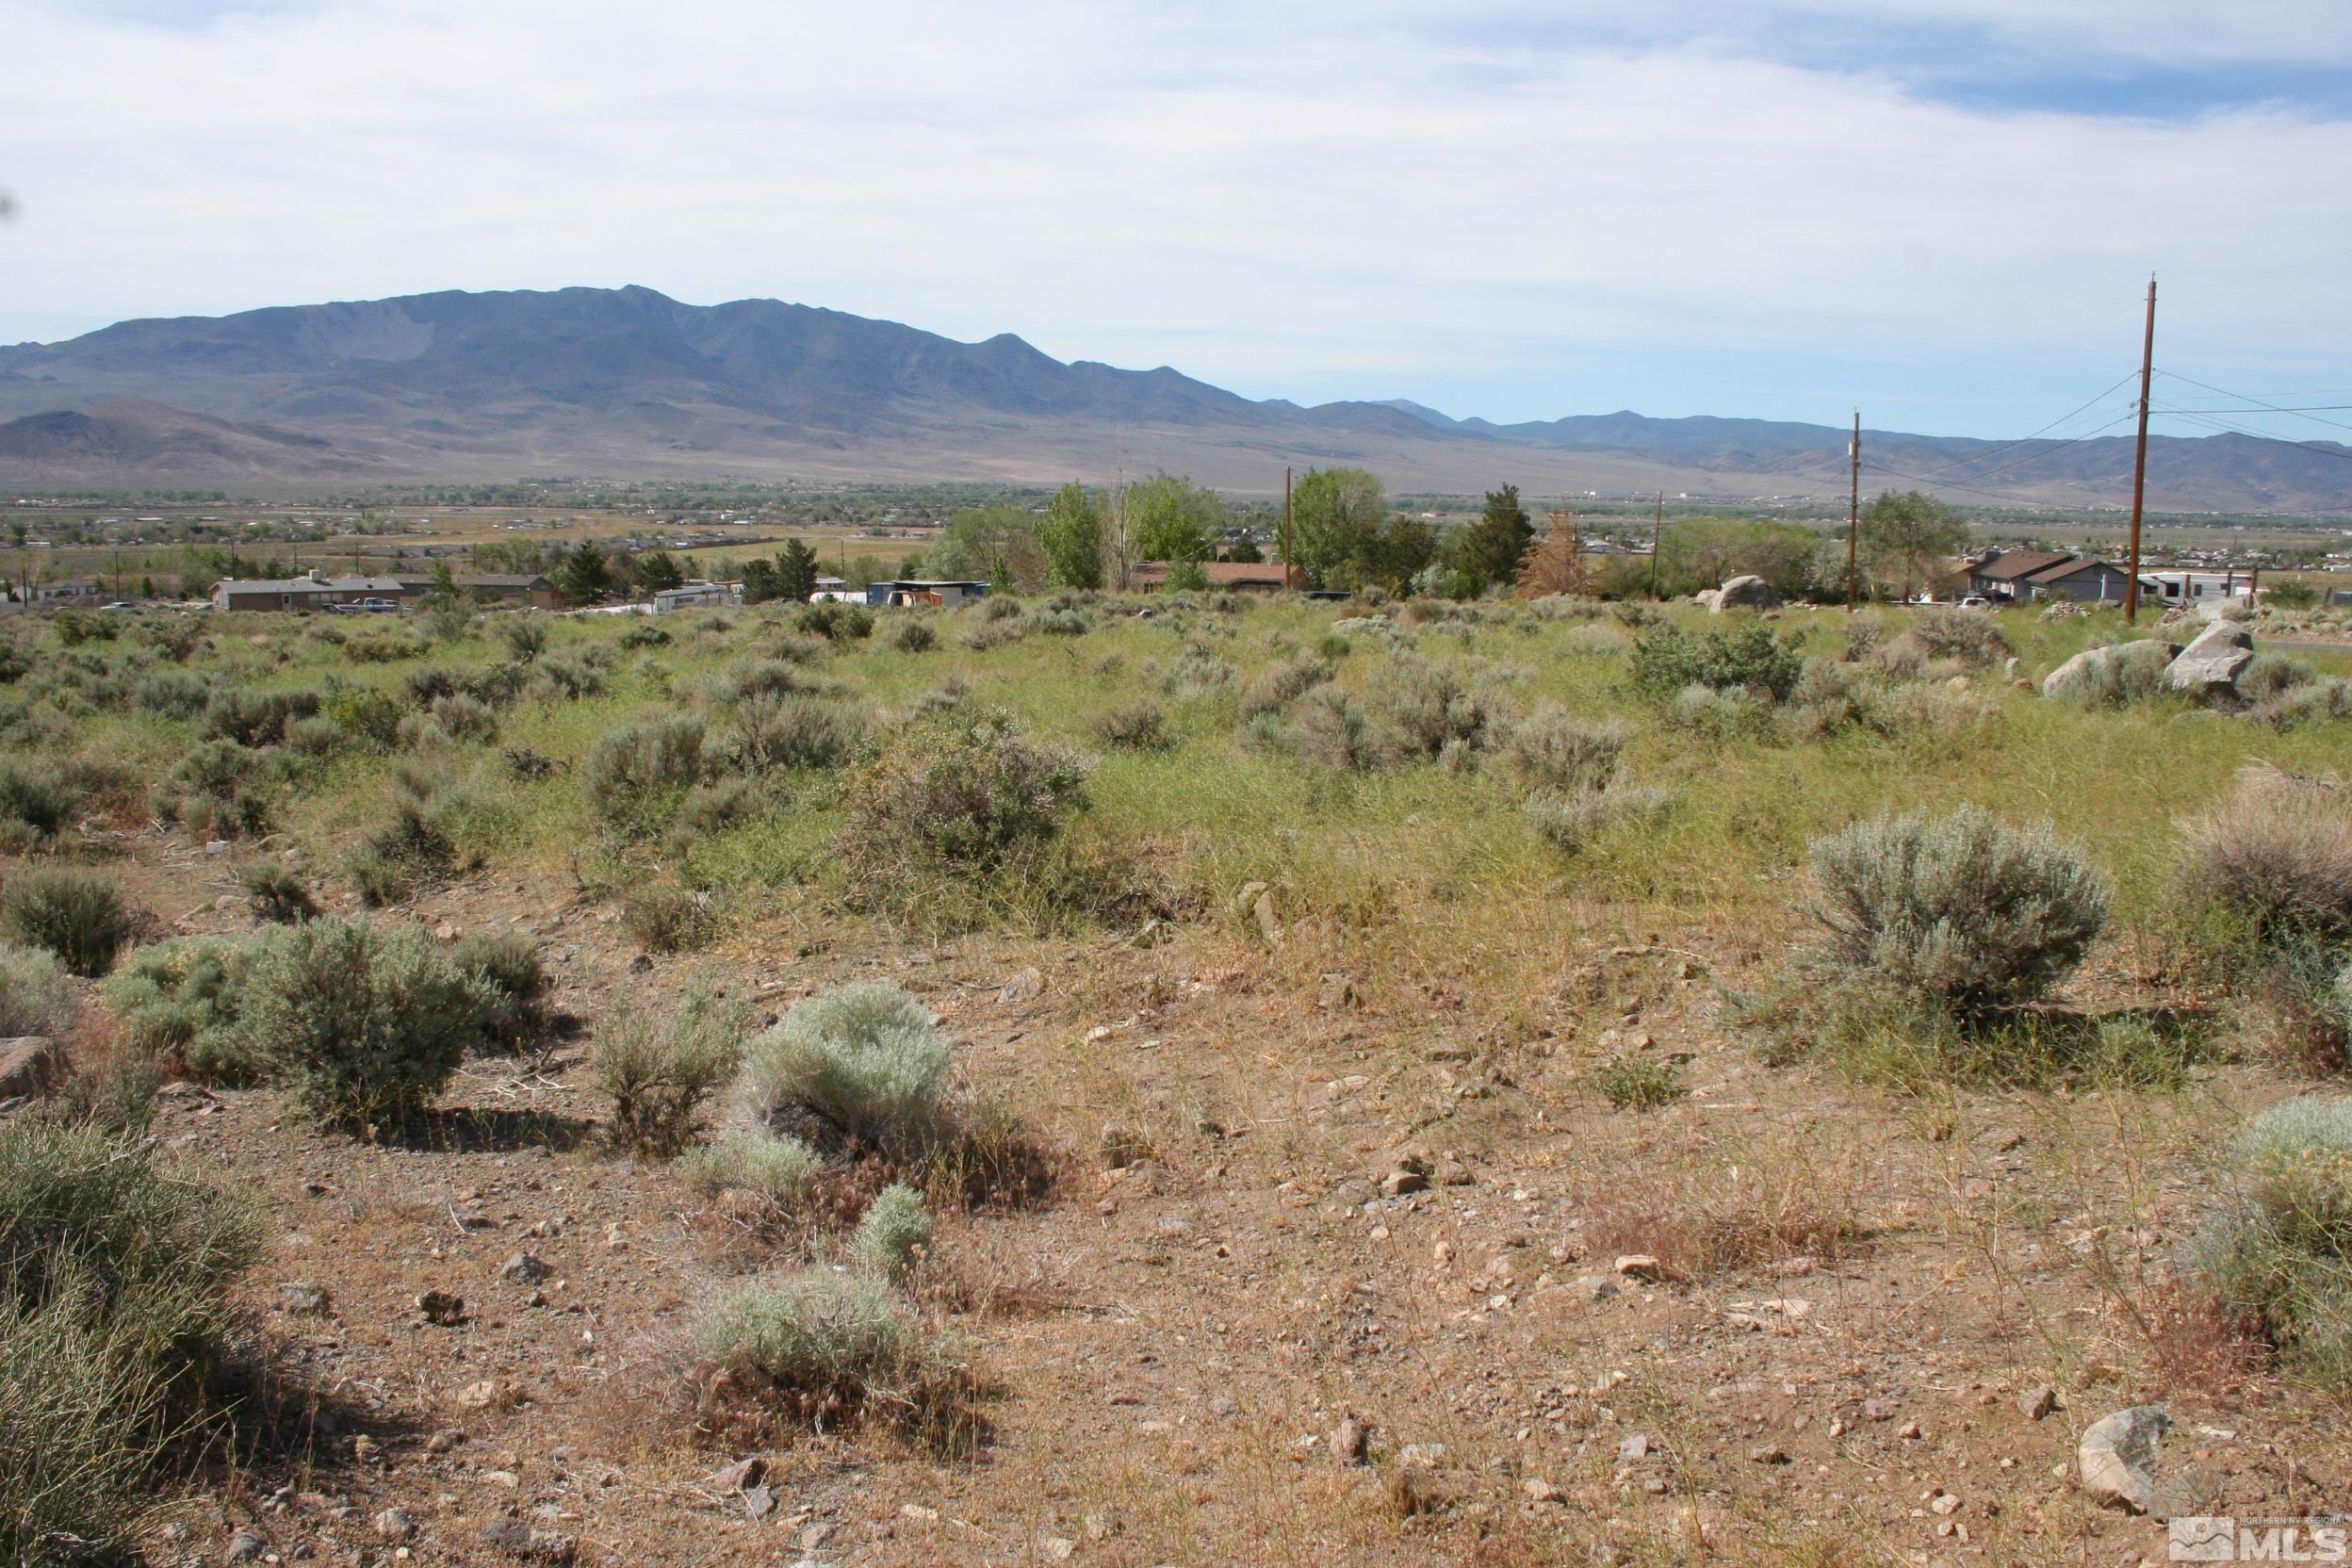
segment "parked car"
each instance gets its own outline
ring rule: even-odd
[[[1971,594],[1963,596],[1956,601],[1957,607],[1967,609],[1990,609],[1990,600],[1984,596]]]
[[[139,608],[135,602],[126,600],[118,600],[101,606],[102,611],[112,612],[130,612],[135,611]]]

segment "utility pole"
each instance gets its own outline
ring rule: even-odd
[[[1857,593],[1858,488],[1860,438],[1858,407],[1854,413],[1853,434],[1850,443],[1850,488],[1847,593],[1847,608],[1850,614],[1856,608]]]
[[[2152,364],[2152,350],[2156,305],[2156,278],[2151,274],[2147,295],[2143,362],[2141,372],[2133,485],[2129,535],[2129,576],[2125,592],[2127,622],[2135,622],[2139,599],[2142,523]]]
[[[1653,603],[1658,599],[1659,560],[1662,550],[1663,509],[1663,489],[1658,491],[1656,517],[1654,527],[1650,591]]]

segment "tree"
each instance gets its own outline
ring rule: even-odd
[[[458,587],[447,559],[436,559],[432,564],[430,584],[420,599],[427,632],[436,641],[452,642],[463,638],[469,629],[473,612],[472,602]]]
[[[772,601],[779,596],[778,581],[776,564],[768,559],[753,558],[743,567],[743,601],[748,606]]]
[[[1695,517],[1677,520],[1667,531],[1658,565],[1660,593],[1673,597],[1721,585],[1734,575],[1754,575],[1763,578],[1787,598],[1808,597],[1820,577],[1824,536],[1801,524],[1755,518]],[[1647,562],[1639,574],[1646,587]],[[1842,575],[1842,553],[1837,567]]]
[[[1134,547],[1140,559],[1171,563],[1206,561],[1210,554],[1210,541],[1224,529],[1224,506],[1215,492],[1184,479],[1160,472],[1135,485],[1129,496]]]
[[[1593,562],[1584,551],[1582,533],[1573,514],[1563,509],[1551,514],[1551,529],[1529,548],[1520,564],[1517,580],[1520,586],[1535,596],[1564,595],[1583,596],[1591,592]]]
[[[638,588],[649,594],[680,587],[685,580],[684,573],[678,561],[665,550],[656,550],[634,557],[629,568],[629,577]]]
[[[1293,489],[1291,539],[1287,547],[1311,588],[1351,587],[1364,579],[1363,568],[1377,547],[1386,506],[1381,482],[1370,472],[1357,468],[1310,469]]]
[[[1245,533],[1223,552],[1223,560],[1237,564],[1262,564],[1265,558],[1254,539]]]
[[[593,540],[587,540],[567,553],[555,571],[552,580],[559,594],[568,604],[580,605],[594,603],[605,596],[612,584],[612,570],[611,559]]]
[[[1049,584],[1083,590],[1102,587],[1103,564],[1103,530],[1102,514],[1075,482],[1063,485],[1053,497],[1037,528],[1038,542],[1046,559]]]
[[[819,564],[815,551],[803,539],[789,539],[776,557],[774,569],[776,578],[777,597],[800,603],[808,602],[816,591]]]
[[[1520,564],[1535,536],[1529,515],[1521,504],[1517,485],[1507,484],[1497,491],[1485,493],[1485,511],[1479,521],[1459,531],[1454,541],[1454,562],[1473,595],[1493,584],[1515,581]]]
[[[967,510],[956,514],[925,554],[927,574],[939,580],[984,580],[1016,591],[1029,592],[1044,584],[1048,564],[1039,542],[1037,516],[1017,506],[996,505]]]
[[[1952,558],[1968,543],[1968,526],[1962,518],[1943,503],[1915,489],[1904,493],[1884,491],[1861,511],[1858,549],[1870,562],[1873,579],[1883,585],[1902,578],[1903,599],[1909,599],[1917,583],[1951,575]]]

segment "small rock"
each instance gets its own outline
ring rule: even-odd
[[[466,1441],[466,1434],[460,1429],[441,1429],[432,1434],[425,1446],[427,1454],[439,1455],[452,1451]]]
[[[439,1326],[455,1326],[463,1322],[466,1315],[466,1304],[463,1298],[445,1291],[432,1288],[414,1298],[416,1309],[422,1313],[428,1322]]]
[[[771,1488],[763,1484],[744,1489],[742,1494],[743,1506],[747,1516],[754,1520],[764,1519],[775,1511],[776,1500]]]
[[[1749,1462],[1771,1465],[1779,1465],[1790,1462],[1790,1457],[1783,1447],[1771,1445],[1758,1445],[1748,1447],[1747,1456]]]
[[[283,1311],[299,1315],[319,1315],[328,1313],[331,1299],[327,1291],[315,1283],[304,1282],[288,1282],[281,1284],[278,1293],[279,1303]]]
[[[1658,1282],[1663,1277],[1663,1269],[1657,1256],[1646,1254],[1626,1254],[1618,1256],[1614,1260],[1613,1270],[1617,1275],[1647,1282]]]
[[[1344,1466],[1362,1465],[1365,1460],[1371,1428],[1354,1415],[1343,1416],[1331,1435],[1330,1446],[1333,1461]]]
[[[1954,1494],[1939,1491],[1929,1502],[1929,1509],[1937,1515],[1947,1517],[1958,1511],[1964,1505],[1963,1499]]]
[[[499,1279],[513,1282],[536,1283],[547,1277],[552,1271],[550,1266],[533,1254],[518,1251],[508,1258],[500,1267]]]
[[[1582,1275],[1571,1282],[1569,1288],[1587,1301],[1595,1302],[1609,1298],[1619,1294],[1619,1287],[1613,1279],[1600,1275]]]
[[[1564,1494],[1558,1487],[1546,1480],[1539,1478],[1529,1478],[1522,1482],[1522,1491],[1530,1503],[1544,1505],[1559,1503],[1564,1501]]]
[[[767,1462],[762,1457],[753,1456],[737,1461],[706,1478],[702,1485],[712,1491],[727,1494],[748,1491],[761,1482],[767,1471]]]
[[[1442,1463],[1446,1452],[1446,1446],[1440,1443],[1429,1442],[1405,1445],[1397,1453],[1398,1463],[1409,1469],[1434,1469]]]
[[[455,1403],[464,1409],[488,1409],[501,1406],[510,1401],[505,1386],[495,1380],[485,1380],[467,1384],[454,1395]]]
[[[2037,1385],[2025,1391],[2018,1398],[2018,1407],[2029,1420],[2039,1422],[2060,1408],[2060,1401],[2055,1390],[2048,1385]]]
[[[1650,1452],[1650,1441],[1644,1433],[1633,1433],[1620,1440],[1617,1446],[1617,1457],[1621,1462],[1635,1462],[1645,1459]]]
[[[1038,969],[1032,967],[1024,969],[1004,981],[999,989],[999,1001],[1008,1004],[1031,1000],[1041,994],[1043,988],[1043,976]]]
[[[2118,1505],[2134,1513],[2146,1513],[2157,1499],[2158,1483],[2155,1472],[2158,1444],[2173,1425],[2163,1406],[2144,1405],[2126,1408],[2100,1419],[2085,1430],[2078,1447],[2078,1473],[2081,1489],[2101,1503]]]
[[[1398,1168],[1391,1171],[1380,1180],[1380,1188],[1381,1195],[1392,1198],[1424,1191],[1429,1185],[1427,1175],[1409,1168]]]
[[[226,1560],[231,1562],[245,1562],[258,1560],[268,1548],[265,1539],[252,1529],[240,1528],[232,1535],[226,1549]]]
[[[1057,1537],[1043,1537],[1037,1541],[1037,1555],[1043,1560],[1053,1561],[1068,1561],[1077,1549],[1075,1542],[1067,1538]]]
[[[837,1527],[830,1521],[815,1521],[803,1527],[797,1538],[797,1543],[801,1550],[807,1553],[813,1553],[826,1544],[836,1532]]]
[[[384,1510],[376,1516],[373,1522],[374,1532],[382,1539],[396,1543],[408,1541],[416,1533],[416,1527],[410,1515],[400,1508],[393,1507]]]
[[[1897,1438],[1904,1440],[1916,1440],[1923,1437],[1922,1429],[1919,1423],[1912,1420],[1897,1429]]]
[[[1128,1169],[1150,1157],[1150,1144],[1139,1133],[1119,1123],[1110,1122],[1103,1126],[1098,1140],[1102,1168],[1107,1170]]]
[[[484,1527],[479,1537],[484,1544],[531,1560],[561,1564],[571,1562],[577,1554],[577,1540],[572,1536],[531,1526],[518,1519],[498,1519]]]

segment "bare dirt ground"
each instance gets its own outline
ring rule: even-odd
[[[1715,998],[1766,957],[1743,933],[1610,933],[1545,956],[1543,1016],[1482,1038],[1456,988],[1368,972],[1343,934],[1186,925],[1163,944],[971,939],[934,947],[781,922],[770,937],[694,959],[637,959],[611,909],[511,875],[445,888],[413,911],[445,935],[512,926],[536,936],[581,1019],[708,965],[774,1011],[823,985],[879,972],[903,982],[943,1016],[965,1083],[1001,1095],[1066,1154],[1052,1198],[949,1223],[927,1298],[992,1388],[986,1441],[960,1456],[855,1430],[736,1446],[696,1442],[669,1388],[683,1323],[722,1281],[805,1256],[806,1238],[754,1238],[678,1181],[609,1147],[577,1035],[539,1057],[470,1060],[433,1128],[387,1148],[319,1132],[270,1091],[167,1090],[155,1135],[201,1171],[256,1199],[275,1233],[249,1301],[291,1378],[324,1402],[308,1453],[226,1475],[152,1543],[154,1561],[498,1562],[538,1549],[606,1564],[839,1563],[2133,1563],[2165,1557],[2164,1526],[2096,1507],[2074,1484],[2075,1440],[2101,1413],[2152,1397],[2180,1424],[2167,1459],[2210,1472],[2225,1511],[2295,1517],[2352,1508],[2344,1414],[2165,1325],[2164,1263],[2201,1213],[2201,1141],[2292,1086],[2250,1068],[2217,1070],[2180,1096],[1979,1095],[1908,1102],[1760,1061],[1719,1021]],[[141,834],[117,867],[127,893],[175,930],[246,930],[225,867],[187,843]],[[1612,1110],[1586,1076],[1595,1048],[1678,1059],[1690,1095],[1649,1114]],[[431,1322],[416,1298],[436,1289],[465,1303]]]

